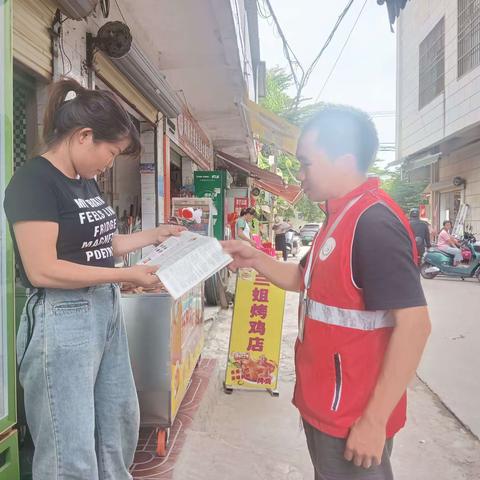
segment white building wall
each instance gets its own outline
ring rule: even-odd
[[[410,2],[400,16],[397,35],[398,46],[397,113],[397,157],[402,158],[428,147],[453,134],[480,121],[480,65],[457,79],[457,0],[415,0]],[[445,91],[420,110],[418,106],[419,96],[419,45],[443,16],[445,17]]]

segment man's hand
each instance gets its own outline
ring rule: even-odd
[[[224,251],[232,256],[234,260],[229,266],[229,270],[235,271],[239,268],[253,268],[256,260],[258,257],[259,250],[255,249],[252,245],[247,242],[240,240],[229,240],[227,241],[221,241]]]
[[[351,461],[357,466],[362,466],[369,469],[372,465],[380,465],[385,444],[386,436],[385,424],[382,422],[376,422],[366,418],[360,417],[351,428],[347,441],[344,456],[346,460]]]
[[[171,236],[178,236],[181,232],[186,231],[185,227],[177,225],[171,225],[165,224],[159,226],[152,230],[154,236],[154,240],[152,243],[156,245],[164,241]]]

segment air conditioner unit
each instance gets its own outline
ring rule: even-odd
[[[80,20],[90,15],[94,10],[98,4],[98,0],[56,0],[60,11],[66,16],[71,19],[76,20]]]

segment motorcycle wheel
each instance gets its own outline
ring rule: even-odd
[[[433,267],[433,265],[427,262],[423,262],[420,267],[420,272],[421,276],[425,279],[431,279],[435,278],[438,274],[440,272],[426,272],[426,270],[432,267]]]

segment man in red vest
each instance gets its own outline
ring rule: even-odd
[[[316,480],[393,480],[390,462],[393,436],[404,426],[406,417],[406,387],[414,375],[430,332],[430,320],[416,265],[416,245],[408,220],[398,205],[380,188],[378,179],[368,177],[367,173],[377,154],[378,138],[375,126],[368,115],[358,110],[338,105],[327,105],[305,125],[298,143],[297,156],[301,166],[298,176],[306,195],[314,202],[326,202],[327,219],[315,238],[310,251],[300,264],[278,262],[243,242],[224,242],[224,249],[235,257],[231,268],[252,267],[283,289],[300,292],[299,333],[295,349],[296,383],[293,401],[302,416]]]

